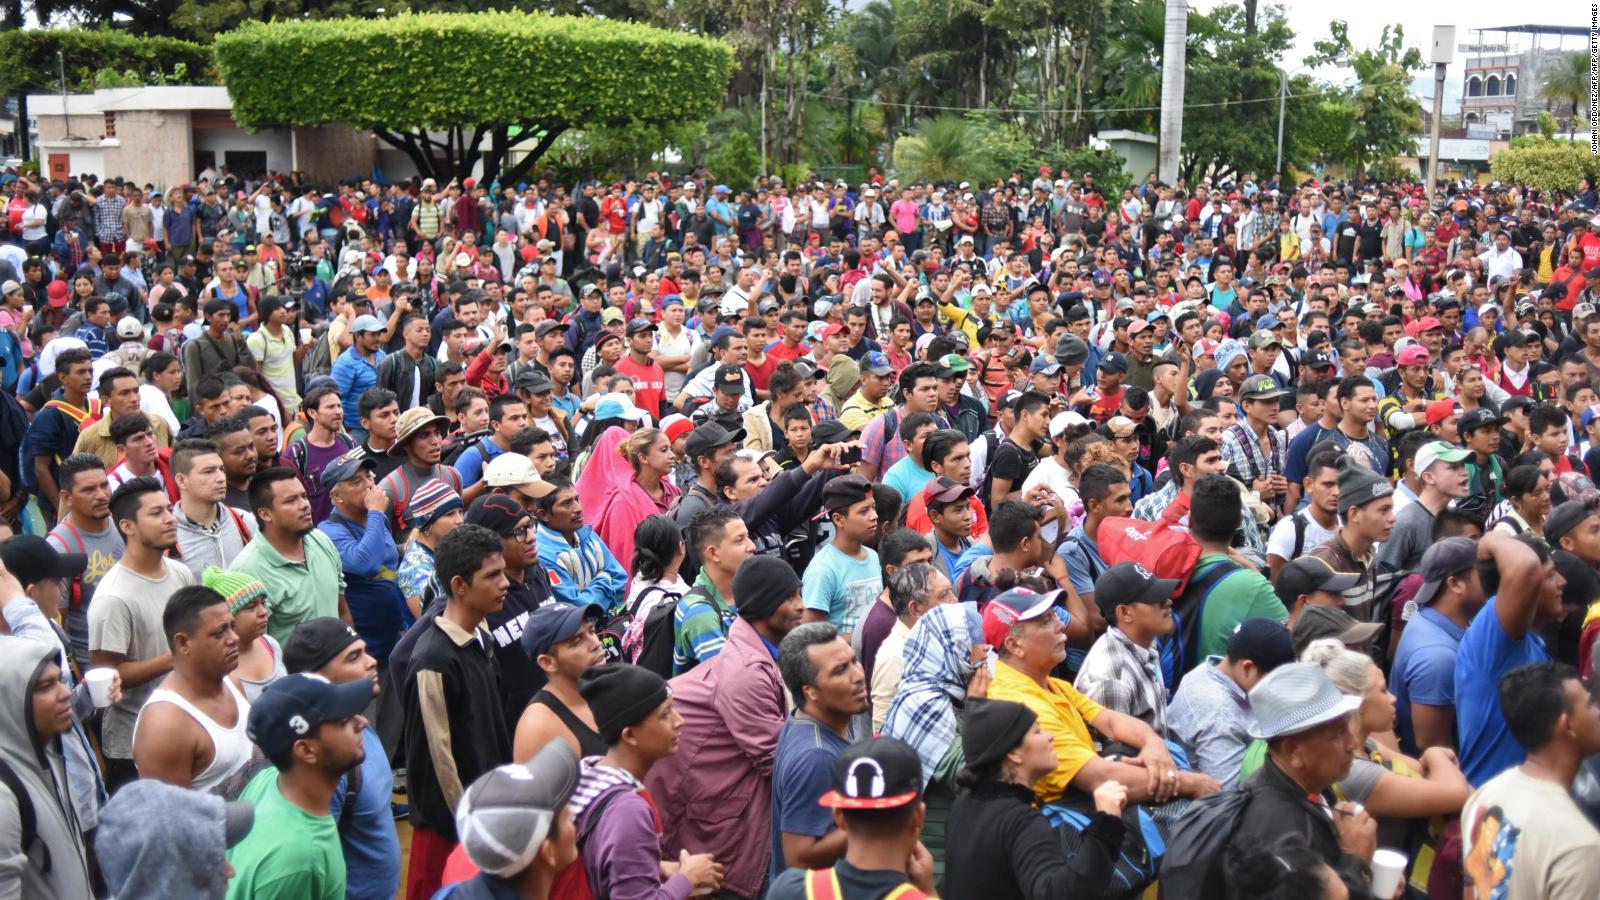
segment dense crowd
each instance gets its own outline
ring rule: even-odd
[[[732,189],[697,172],[608,183],[310,182],[209,171],[170,189],[91,177],[45,183],[9,175],[0,246],[0,696],[0,898],[688,898],[879,900],[1167,896],[1189,898],[1571,898],[1600,896],[1600,716],[1589,688],[1600,642],[1600,201],[1587,181],[1554,196],[1512,185],[1156,181],[1108,193],[1089,175],[1043,168],[986,184],[761,180]]]

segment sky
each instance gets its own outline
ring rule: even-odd
[[[1499,0],[1454,0],[1448,3],[1383,0],[1346,0],[1333,6],[1337,17],[1348,21],[1350,39],[1357,48],[1375,45],[1386,23],[1403,26],[1406,43],[1421,50],[1426,58],[1434,25],[1456,25],[1456,44],[1478,42],[1472,29],[1526,24],[1580,26],[1587,6],[1568,0],[1520,0],[1512,5]],[[1303,58],[1312,54],[1314,42],[1328,37],[1329,5],[1299,0],[1284,2],[1290,27],[1296,33],[1296,44],[1283,62],[1292,72]],[[1446,76],[1445,113],[1459,108],[1465,54],[1458,51]],[[1430,65],[1413,89],[1417,95],[1432,97],[1432,70]],[[1484,34],[1482,43],[1512,43],[1514,47],[1529,36],[1513,35],[1507,41],[1496,35]],[[1190,0],[1193,8],[1206,12],[1228,0]],[[1567,37],[1564,46],[1572,50],[1586,49],[1587,41],[1581,37]],[[1342,80],[1338,69],[1324,67],[1315,71],[1322,77],[1336,81]]]

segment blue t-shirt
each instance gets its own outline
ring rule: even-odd
[[[353,814],[340,832],[347,873],[347,897],[353,900],[390,900],[399,888],[401,855],[391,807],[393,777],[386,753],[375,730],[369,727],[363,730],[364,759],[360,766],[361,780]],[[340,823],[349,775],[345,774],[338,782],[330,806],[330,817]]]
[[[484,469],[488,463],[506,451],[501,450],[491,439],[485,437],[466,449],[458,458],[454,466],[460,476],[463,487],[474,485],[482,479]]]
[[[832,788],[834,760],[850,743],[828,727],[798,713],[788,720],[780,734],[773,763],[772,786],[773,807],[771,876],[775,878],[787,868],[781,838],[784,832],[821,838],[834,829],[831,810],[818,804],[818,800]]]
[[[883,589],[881,569],[878,556],[874,550],[864,548],[864,559],[855,559],[841,551],[830,541],[818,551],[806,568],[802,580],[802,595],[805,609],[827,613],[829,622],[847,635],[853,634],[868,609]]]
[[[1290,483],[1300,483],[1308,476],[1308,461],[1309,455],[1315,443],[1332,433],[1318,422],[1307,426],[1289,442],[1287,449],[1284,476]]]
[[[1458,650],[1454,681],[1461,768],[1471,784],[1476,788],[1509,767],[1520,764],[1525,758],[1525,753],[1512,737],[1503,717],[1498,694],[1499,680],[1505,674],[1523,665],[1547,661],[1551,658],[1541,637],[1531,631],[1519,640],[1511,638],[1504,630],[1496,614],[1497,597],[1491,597],[1466,631]]]
[[[1465,630],[1431,607],[1424,607],[1408,624],[1397,647],[1389,686],[1396,700],[1397,731],[1403,751],[1414,755],[1418,753],[1409,705],[1416,703],[1439,707],[1454,707],[1456,658]]]
[[[902,497],[907,501],[921,491],[934,477],[932,473],[923,468],[908,455],[891,466],[882,478],[882,482],[898,491]]]

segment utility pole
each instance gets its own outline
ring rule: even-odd
[[[1286,103],[1288,82],[1288,73],[1280,68],[1279,73],[1280,82],[1279,109],[1278,113],[1276,162],[1274,172],[1281,179],[1283,172],[1283,141]]]
[[[1447,68],[1453,59],[1455,40],[1455,25],[1439,25],[1434,28],[1429,60],[1434,64],[1434,91],[1428,164],[1425,180],[1425,202],[1431,203],[1439,178],[1439,154],[1443,96]]]
[[[1181,158],[1185,87],[1187,20],[1188,0],[1166,0],[1162,76],[1158,176],[1163,183],[1172,184],[1177,181]]]

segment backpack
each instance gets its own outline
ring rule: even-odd
[[[1292,514],[1291,518],[1294,531],[1294,540],[1291,553],[1288,559],[1292,561],[1299,558],[1302,554],[1309,525],[1309,520],[1305,511],[1301,510]]]
[[[676,655],[674,615],[677,603],[665,606],[665,615],[657,618],[662,609],[653,610],[644,623],[644,639],[640,653],[640,659],[658,654],[666,654],[666,678],[674,677],[672,671]],[[699,606],[706,606],[717,612],[717,605],[702,585],[695,584],[679,599],[686,602],[686,613]],[[692,659],[683,672],[690,671],[700,663]],[[661,669],[651,669],[661,675]],[[724,623],[724,636],[727,627]],[[657,646],[664,643],[665,647]]]
[[[454,440],[448,442],[441,448],[440,465],[455,466],[460,458],[469,447],[481,445],[483,441],[488,440],[489,436],[487,431],[473,434],[457,435]],[[489,458],[487,454],[483,454],[480,447],[480,453],[483,458],[483,466],[487,465]]]
[[[81,609],[83,605],[83,572],[69,577],[69,604],[71,609]],[[66,517],[62,517],[60,522],[70,533],[78,546],[78,553],[87,557],[86,545],[79,531]],[[176,554],[176,546],[172,550]]]
[[[363,785],[363,777],[360,764],[349,770],[346,779],[346,787],[338,821],[336,825],[337,830],[342,837],[347,835],[353,819],[356,802]]]
[[[1159,827],[1142,806],[1130,804],[1123,811],[1122,818],[1125,825],[1122,844],[1103,896],[1133,900],[1156,881],[1167,848]],[[1092,821],[1093,810],[1086,797],[1080,800],[1063,797],[1060,801],[1043,805],[1040,810],[1055,832],[1064,856],[1070,858],[1078,852],[1083,842],[1083,834]]]
[[[300,373],[304,383],[308,383],[317,377],[330,375],[333,361],[328,332],[324,330],[310,346],[300,362]]]
[[[629,620],[621,644],[622,657],[629,663],[648,669],[665,678],[671,678],[673,641],[672,616],[676,606],[676,597],[670,602],[660,602],[650,606],[642,620],[638,616],[638,610],[645,608],[652,598],[672,596],[670,592],[658,585],[653,585],[641,592],[626,614]]]
[[[33,847],[37,844],[41,849],[40,871],[47,876],[52,870],[52,861],[49,846],[38,841],[36,813],[31,796],[25,788],[17,774],[4,759],[0,759],[0,784],[13,795],[17,806],[21,840],[19,846],[24,856],[30,856]]]
[[[1185,674],[1198,664],[1199,627],[1206,602],[1210,594],[1225,577],[1241,570],[1240,566],[1230,560],[1216,562],[1196,577],[1190,577],[1173,603],[1174,630],[1168,637],[1161,640],[1160,651],[1163,676],[1169,691],[1175,691]]]
[[[836,872],[832,867],[821,870],[805,870],[804,880],[805,886],[805,896],[810,900],[845,900],[845,895]],[[907,882],[884,894],[882,900],[931,900],[931,898]]]
[[[583,848],[597,825],[603,812],[616,797],[633,789],[625,787],[618,787],[607,791],[592,801],[586,812],[584,823],[577,836],[578,858],[556,874],[549,896],[563,900],[597,900],[589,881],[582,854]],[[651,802],[651,811],[659,830],[659,816]]]
[[[1168,825],[1166,836],[1166,851],[1160,862],[1159,873],[1163,897],[1190,900],[1222,900],[1224,893],[1221,863],[1235,830],[1242,821],[1252,798],[1251,792],[1245,788],[1235,788],[1194,800],[1186,812]]]
[[[1201,555],[1199,546],[1185,529],[1174,527],[1183,514],[1176,504],[1169,504],[1157,520],[1149,522],[1126,517],[1109,517],[1102,521],[1096,539],[1102,558],[1108,566],[1127,561],[1137,562],[1162,579],[1176,579],[1179,583],[1173,595],[1175,600],[1183,593],[1196,563]]]

